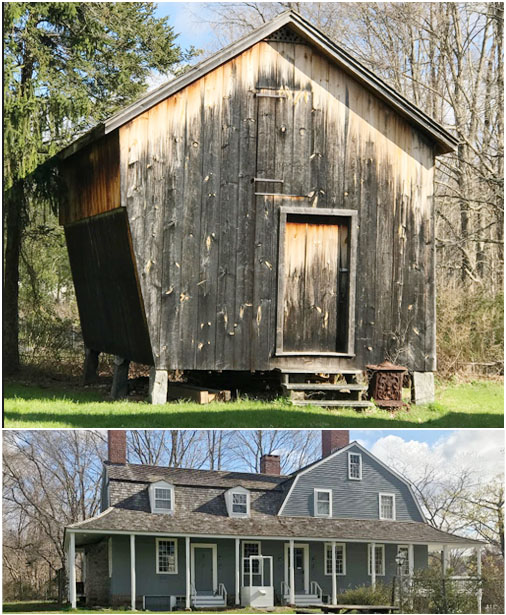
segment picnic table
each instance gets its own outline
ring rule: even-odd
[[[349,613],[355,611],[362,613],[393,613],[400,610],[398,606],[388,605],[367,605],[345,604],[331,605],[327,604],[317,605],[306,607],[308,608],[321,609],[323,613]],[[306,613],[309,611],[303,610],[296,610],[296,613]]]

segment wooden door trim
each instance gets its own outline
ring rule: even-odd
[[[276,343],[275,356],[305,356],[344,357],[351,358],[355,356],[355,303],[357,243],[357,210],[286,206],[282,206],[278,209],[280,213],[279,228],[278,255],[278,280],[276,308],[277,312],[276,321]],[[285,352],[283,346],[284,303],[285,287],[285,251],[287,217],[290,213],[318,217],[349,218],[350,240],[348,302],[348,324],[346,352],[325,352],[303,351],[297,352],[293,351]]]

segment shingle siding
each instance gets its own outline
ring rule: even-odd
[[[420,513],[407,485],[386,469],[360,448],[353,446],[347,450],[330,458],[299,477],[282,511],[282,516],[314,516],[314,488],[332,489],[332,512],[334,518],[363,519],[379,519],[379,492],[395,493],[396,507],[396,521],[424,521]],[[348,452],[358,453],[362,455],[362,480],[349,480],[348,475]]]

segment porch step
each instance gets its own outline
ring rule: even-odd
[[[354,408],[371,408],[375,406],[372,402],[363,400],[315,400],[292,400],[292,404],[298,406],[305,406],[312,405],[322,407],[331,407]]]
[[[318,595],[314,594],[295,594],[295,605],[300,606],[319,605],[323,603],[318,597]],[[290,595],[285,595],[284,598],[285,603],[289,603],[290,599]]]
[[[225,600],[220,596],[200,596],[202,597],[197,596],[197,597],[193,599],[192,604],[195,608],[216,608],[225,607]]]

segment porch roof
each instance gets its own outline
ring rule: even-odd
[[[140,511],[111,507],[98,516],[69,526],[66,530],[79,530],[83,532],[117,532],[154,534],[203,536],[277,538],[282,539],[297,538],[367,542],[414,543],[419,544],[438,543],[463,546],[483,545],[482,541],[471,539],[440,531],[423,522],[409,522],[347,519],[327,519],[308,517],[294,517],[267,515],[251,518],[232,518],[196,512],[177,514],[157,514]]]

